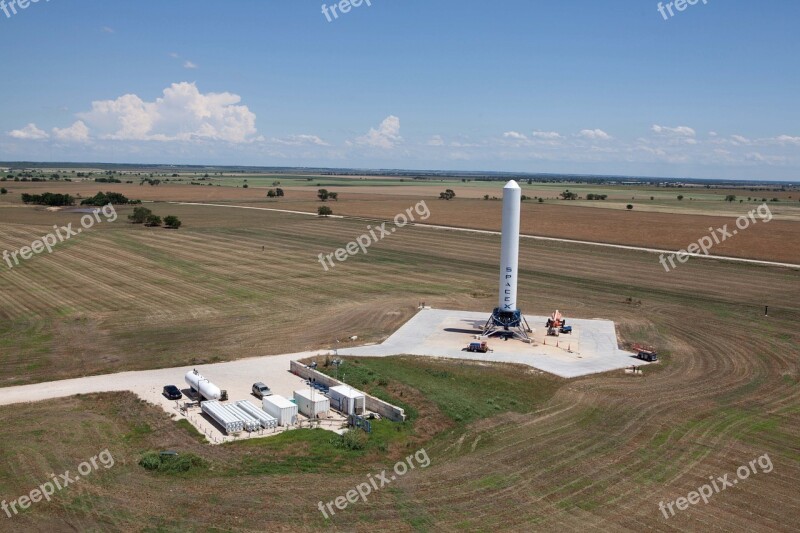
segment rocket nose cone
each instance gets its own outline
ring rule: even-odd
[[[516,181],[510,179],[504,187],[504,189],[520,189],[520,188]]]

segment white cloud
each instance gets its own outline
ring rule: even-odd
[[[548,132],[544,131],[535,131],[531,133],[534,138],[546,140],[556,140],[563,139],[562,135],[557,132],[552,131]],[[595,130],[598,131],[600,130]]]
[[[23,140],[40,140],[49,138],[48,133],[38,128],[34,123],[30,123],[22,129],[13,130],[7,133],[13,138]]]
[[[72,126],[63,129],[53,128],[53,138],[59,140],[69,142],[87,142],[89,139],[89,129],[84,122],[80,120],[75,122]]]
[[[584,129],[579,132],[579,136],[587,139],[598,140],[608,140],[612,137],[607,133],[600,129]]]
[[[427,145],[430,146],[442,146],[445,144],[443,139],[441,135],[434,135],[428,140]]]
[[[503,132],[503,137],[508,139],[519,140],[525,141],[527,138],[524,134],[514,131]]]
[[[188,60],[184,62],[183,67],[187,69],[195,69],[199,68],[198,65],[197,65],[191,61]]]
[[[774,141],[778,143],[783,145],[788,144],[793,144],[800,145],[800,136],[781,135],[774,138]]]
[[[176,59],[180,58],[179,54],[175,52],[172,52],[168,55],[173,58]]]
[[[696,133],[694,129],[687,126],[670,127],[662,126],[654,124],[651,129],[654,133],[660,134],[676,136],[683,137],[690,137],[692,138],[696,136]]]
[[[104,26],[101,30],[102,32],[111,34],[115,33],[115,31],[114,29],[107,26]]]
[[[381,122],[377,129],[373,128],[365,135],[356,139],[356,143],[364,145],[387,149],[393,148],[399,143],[403,141],[402,137],[399,135],[400,131],[400,119],[392,114]]]
[[[91,111],[76,115],[104,139],[147,141],[179,141],[212,140],[242,143],[257,140],[256,117],[245,105],[239,105],[241,96],[230,93],[201,93],[194,83],[183,82],[173,84],[163,91],[163,95],[152,102],[147,102],[133,94],[124,95],[114,100],[94,101]]]
[[[315,135],[299,134],[301,135],[291,135],[287,137],[273,139],[274,142],[281,144],[292,146],[308,145],[325,146],[330,146],[330,144],[326,142],[319,137]]]
[[[747,145],[751,144],[751,140],[743,136],[739,135],[732,135],[731,138],[734,145]]]

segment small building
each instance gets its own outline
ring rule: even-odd
[[[329,388],[330,405],[335,409],[347,415],[363,415],[365,411],[365,394],[347,385],[342,385]]]
[[[297,424],[298,414],[298,405],[283,397],[278,395],[264,396],[262,400],[263,410],[276,419],[279,426],[288,426]]]
[[[330,410],[330,401],[324,394],[316,390],[302,389],[293,392],[294,400],[298,407],[300,413],[310,418],[327,418]]]

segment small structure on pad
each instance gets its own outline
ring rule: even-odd
[[[365,394],[347,385],[342,385],[329,388],[328,394],[330,399],[330,403],[333,408],[347,415],[363,415],[365,411]]]

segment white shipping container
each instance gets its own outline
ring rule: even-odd
[[[314,390],[313,393],[308,389],[294,391],[294,398],[300,413],[310,418],[327,418],[330,407],[329,399],[321,392]]]
[[[355,414],[360,415],[364,414],[365,408],[365,394],[347,385],[342,385],[329,388],[330,405],[343,413],[349,415]]]
[[[271,396],[267,396],[262,399],[263,410],[277,419],[279,426],[296,425],[298,416],[298,405],[279,395]]]

